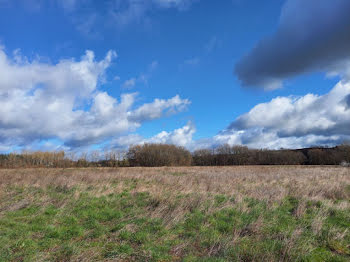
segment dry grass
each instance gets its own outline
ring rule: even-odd
[[[9,217],[16,215],[20,221],[27,221],[22,212],[38,205],[44,218],[48,209],[63,210],[61,216],[53,215],[57,221],[64,221],[66,212],[70,210],[70,206],[79,206],[86,192],[92,201],[110,204],[108,213],[114,210],[114,206],[123,203],[123,194],[128,195],[126,205],[135,205],[135,210],[121,219],[113,219],[106,224],[105,218],[96,218],[107,230],[105,235],[96,237],[93,242],[89,237],[89,231],[69,240],[76,245],[76,251],[67,248],[65,239],[57,243],[55,249],[66,260],[87,261],[91,258],[108,261],[110,256],[118,261],[184,261],[199,261],[203,258],[221,257],[225,260],[207,260],[211,261],[252,261],[294,261],[299,255],[312,260],[322,255],[325,259],[320,261],[334,261],[334,256],[344,259],[350,258],[349,230],[344,229],[350,223],[346,221],[350,213],[350,169],[345,167],[307,166],[238,166],[234,167],[180,167],[134,168],[38,169],[0,169],[0,230],[2,217],[9,223]],[[159,260],[156,255],[147,249],[147,244],[157,246],[159,238],[165,248],[170,240],[169,249],[163,250]],[[154,237],[144,228],[159,220],[164,228]],[[69,214],[75,219],[85,221],[85,211],[78,209],[81,214]],[[134,239],[138,237],[139,231],[144,231],[146,237],[142,245]],[[55,257],[54,253],[50,254],[45,249],[40,251],[40,256]],[[114,223],[122,224],[122,231],[113,231]],[[85,243],[85,237],[92,243],[89,247],[81,246],[80,242]],[[3,239],[4,243],[10,239],[11,231],[6,225],[9,238]],[[22,253],[30,257],[30,248]],[[104,209],[91,203],[91,208]],[[17,243],[7,247],[12,251]],[[140,222],[146,217],[151,222]],[[8,257],[16,257],[14,253],[9,253]],[[62,222],[55,222],[58,229]],[[200,258],[191,260],[191,256]],[[82,226],[85,222],[74,226]],[[108,197],[114,197],[112,202]],[[124,212],[123,208],[117,212]],[[32,257],[39,258],[32,253]]]
[[[32,186],[42,188],[49,186],[62,186],[70,188],[75,186],[86,187],[92,187],[101,194],[107,194],[113,191],[121,191],[132,182],[133,186],[132,191],[137,192],[147,191],[155,195],[176,192],[174,193],[219,194],[234,195],[238,200],[247,197],[272,201],[277,201],[289,196],[314,200],[334,200],[347,198],[349,193],[347,187],[350,183],[350,169],[339,167],[315,167],[293,166],[244,166],[240,167],[184,167],[136,168],[117,168],[55,169],[0,169],[0,194],[4,194],[8,186]]]

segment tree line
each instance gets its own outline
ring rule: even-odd
[[[116,167],[129,166],[128,162],[123,153],[119,152],[108,151],[102,153],[99,151],[93,151],[89,153],[84,153],[76,154],[72,152],[67,153],[63,151],[53,152],[46,152],[38,151],[32,152],[27,151],[19,153],[0,154],[0,168],[26,168],[37,167],[60,168],[85,167]]]
[[[245,146],[236,146],[224,145],[210,149],[203,149],[197,150],[192,153],[183,147],[166,144],[145,144],[130,147],[127,152],[111,151],[102,152],[94,151],[87,154],[82,154],[76,155],[72,153],[67,153],[63,151],[55,152],[40,152],[42,151],[2,154],[0,154],[0,168],[46,167],[58,168],[81,167],[124,167],[143,166],[147,167],[158,166],[220,166],[243,165],[337,165],[350,166],[350,145],[342,145],[330,148],[324,147],[318,147],[298,149],[294,150],[288,149],[273,150],[261,149],[251,149]]]
[[[298,149],[294,150],[288,149],[273,150],[261,149],[250,149],[244,146],[234,146],[224,145],[214,149],[206,149],[198,150],[193,153],[193,164],[201,166],[215,166],[238,165],[348,165],[350,162],[350,146],[346,145],[343,145],[331,148],[319,147]]]

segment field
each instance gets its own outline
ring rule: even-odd
[[[257,166],[240,167],[183,167],[137,168],[37,169],[0,169],[0,261],[350,261],[350,169],[339,167]]]

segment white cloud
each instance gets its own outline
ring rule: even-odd
[[[152,72],[157,68],[159,64],[158,61],[151,61],[153,62],[149,65],[148,72]]]
[[[308,94],[301,97],[278,97],[267,103],[258,104],[247,113],[238,117],[231,125],[228,129],[215,136],[214,140],[219,143],[242,144],[258,148],[293,148],[317,145],[335,145],[344,141],[350,141],[350,83],[341,80],[329,93],[320,96],[312,94]]]
[[[123,27],[134,22],[136,22],[140,23],[148,11],[149,5],[146,1],[139,0],[131,1],[133,0],[129,0],[127,1],[115,1],[112,8],[109,11],[109,15],[111,19],[115,24],[115,25],[119,27]]]
[[[112,0],[104,1],[104,4],[102,8],[98,8],[92,5],[93,1],[79,0],[68,0],[62,3],[62,6],[66,13],[71,15],[74,13],[75,16],[73,20],[77,26],[78,30],[85,34],[89,35],[93,32],[92,28],[98,26],[111,26],[115,28],[122,29],[129,25],[134,24],[145,26],[151,23],[151,18],[150,14],[156,10],[160,11],[166,9],[187,10],[193,3],[199,0]],[[77,15],[81,19],[76,19]]]
[[[157,9],[165,9],[174,8],[178,10],[186,10],[195,2],[199,0],[114,0],[112,6],[112,7],[109,11],[109,16],[113,22],[117,27],[121,28],[133,23],[143,24],[147,24],[150,20],[149,13]]]
[[[161,117],[170,113],[175,113],[185,109],[190,102],[177,96],[169,99],[156,99],[152,102],[135,108],[134,103],[137,93],[121,95],[120,101],[107,93],[99,91],[99,86],[103,81],[105,72],[117,54],[113,51],[109,51],[103,60],[96,61],[93,52],[89,51],[78,61],[71,59],[62,60],[55,64],[44,63],[39,61],[30,61],[16,52],[16,58],[9,58],[3,49],[0,49],[0,146],[4,148],[18,146],[25,146],[42,140],[55,139],[61,140],[66,146],[73,147],[87,146],[135,130],[144,122]]]
[[[270,102],[258,104],[247,113],[240,116],[225,130],[221,131],[217,135],[205,139],[193,140],[193,136],[196,130],[193,124],[189,123],[185,126],[170,132],[163,131],[147,139],[135,134],[130,135],[114,140],[113,145],[124,148],[132,144],[155,143],[169,143],[184,146],[190,150],[194,150],[202,148],[211,148],[222,144],[239,145],[246,145],[252,148],[268,148],[272,149],[287,148],[299,148],[320,145],[326,145],[333,146],[350,140],[350,83],[343,80],[338,83],[330,92],[324,95],[306,94],[308,95],[297,97],[294,96],[273,98]],[[142,113],[135,109],[134,113],[138,118],[142,119],[144,114],[151,118],[158,117],[157,110],[151,109],[154,106],[162,110],[162,103],[156,101],[151,105],[145,105],[139,108]],[[174,106],[179,103],[175,101],[179,98],[174,97],[171,102]],[[187,103],[181,103],[181,107]]]
[[[122,87],[122,88],[127,89],[131,89],[135,87],[137,83],[141,83],[145,85],[148,85],[148,82],[155,70],[157,69],[158,65],[158,61],[154,61],[150,64],[149,64],[146,71],[139,74],[139,76],[135,77],[133,77],[123,82]]]
[[[111,142],[111,146],[117,147],[126,148],[132,145],[142,144],[147,143],[153,143],[172,144],[189,148],[193,145],[192,137],[196,130],[194,125],[190,121],[186,125],[181,128],[169,132],[163,131],[150,138],[144,138],[141,136],[136,134],[132,134],[122,137],[120,137]]]
[[[47,9],[58,8],[70,19],[78,31],[88,37],[99,38],[100,36],[101,27],[108,28],[112,27],[122,29],[129,25],[134,24],[144,26],[151,23],[151,14],[156,10],[160,11],[168,9],[173,9],[181,11],[189,9],[193,3],[200,0],[111,0],[99,1],[98,5],[95,4],[96,1],[88,0],[54,0],[50,1],[40,0],[0,0],[0,7],[7,8],[23,8],[27,11],[32,12],[45,12]]]
[[[170,115],[185,110],[190,103],[189,99],[181,99],[179,95],[177,95],[172,98],[167,100],[160,99],[156,99],[151,103],[145,104],[131,112],[129,112],[129,119],[139,121],[143,121],[147,119],[150,120],[160,118],[164,114]]]
[[[222,42],[218,37],[214,36],[212,37],[211,37],[209,41],[206,43],[204,47],[206,52],[209,53],[210,53],[216,49],[217,48],[221,47],[222,43]]]
[[[125,89],[129,89],[133,88],[136,84],[136,78],[132,78],[127,80],[122,84],[123,89],[124,88]]]
[[[60,3],[61,5],[65,10],[69,12],[74,10],[76,7],[78,3],[78,0],[62,0],[58,1],[59,5]]]

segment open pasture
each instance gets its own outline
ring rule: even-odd
[[[274,166],[237,166],[231,167],[90,168],[72,169],[0,169],[0,261],[350,261],[350,169],[342,167]]]

